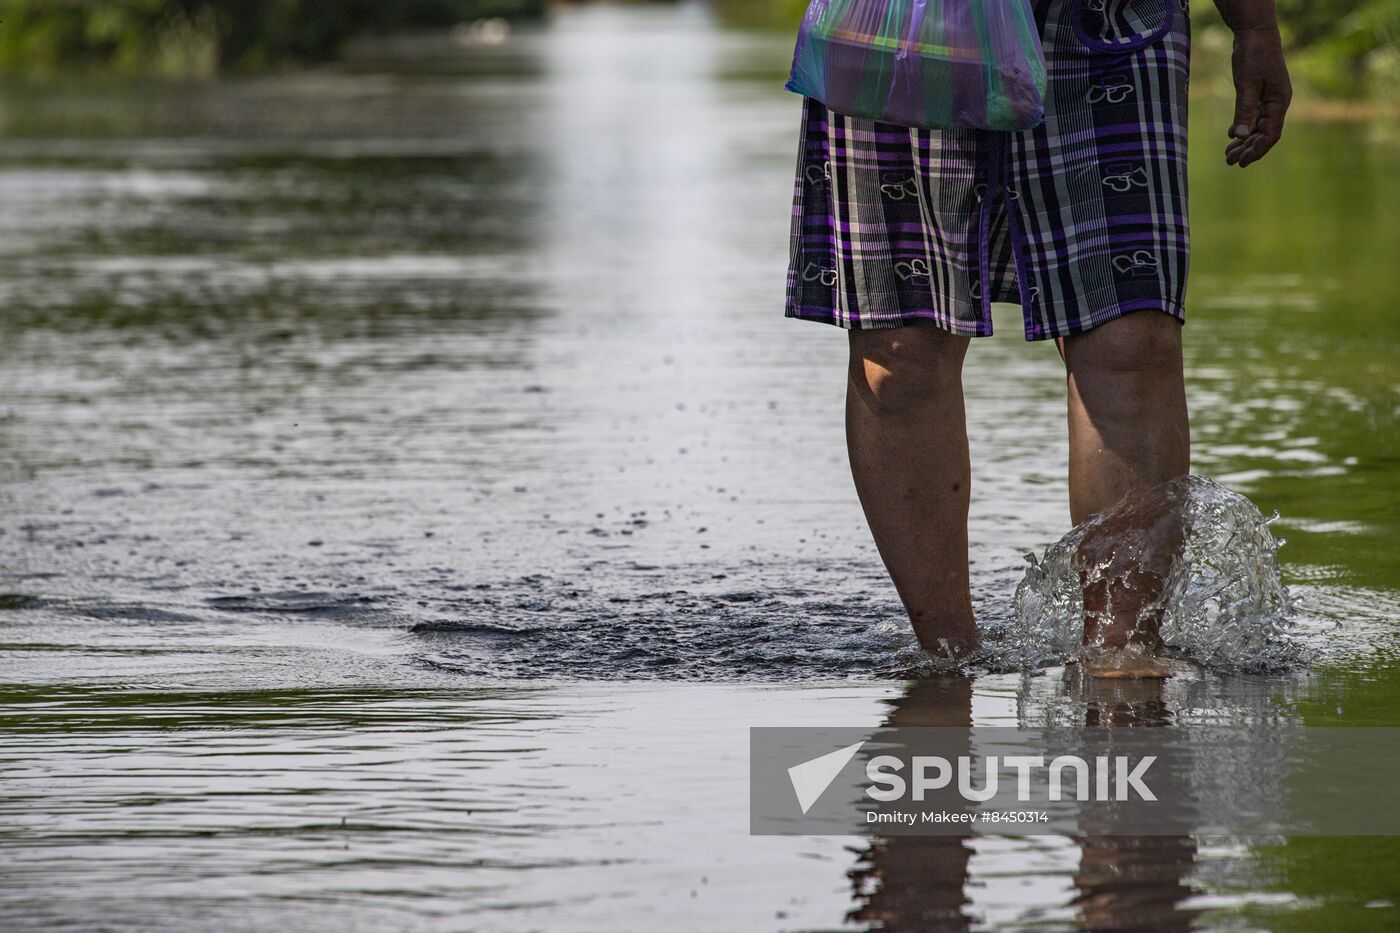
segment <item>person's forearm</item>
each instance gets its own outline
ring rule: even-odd
[[[1215,0],[1215,4],[1227,26],[1235,33],[1263,30],[1274,31],[1278,29],[1275,0]]]

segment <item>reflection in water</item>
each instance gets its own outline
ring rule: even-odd
[[[1078,893],[1071,903],[1078,909],[1083,930],[1190,930],[1196,912],[1181,905],[1194,892],[1187,880],[1195,868],[1197,846],[1190,836],[1120,836],[1088,834],[1075,838],[1081,853],[1073,881]],[[969,863],[974,853],[972,834],[959,836],[896,836],[876,838],[858,852],[857,866],[849,872],[856,904],[847,919],[887,930],[955,931],[972,929]],[[1077,697],[1085,727],[1139,728],[1170,725],[1174,719],[1160,679],[1109,680],[1068,672],[1069,694]],[[920,726],[972,727],[975,684],[969,677],[946,677],[912,681],[902,696],[893,700],[884,724],[886,728]],[[1080,820],[1086,828],[1094,821],[1092,806]],[[1165,799],[1173,790],[1158,783]]]
[[[1190,930],[1194,912],[1180,909],[1180,903],[1193,893],[1185,880],[1194,868],[1197,846],[1190,836],[1088,836],[1078,838],[1082,856],[1074,881],[1080,895],[1074,900],[1081,912],[1084,929],[1099,931],[1126,930]],[[1108,680],[1080,675],[1086,727],[1162,727],[1172,723],[1173,714],[1164,699],[1162,680]],[[1169,783],[1159,795],[1169,800],[1172,789]]]
[[[859,862],[850,874],[857,905],[847,917],[851,920],[866,923],[877,929],[951,931],[972,929],[967,888],[971,836],[894,836],[874,839],[858,856]],[[893,702],[885,727],[929,726],[972,727],[973,680],[956,676],[913,681],[903,696]],[[871,740],[879,741],[879,732]]]
[[[1192,929],[1196,911],[1182,910],[1179,905],[1194,892],[1184,881],[1194,867],[1197,848],[1191,837],[1155,836],[1130,837],[1104,836],[1078,839],[1082,854],[1074,881],[1080,893],[1074,902],[1081,912],[1083,929],[1096,931],[1137,930],[1185,931]]]

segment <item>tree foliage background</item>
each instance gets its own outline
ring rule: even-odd
[[[546,0],[0,0],[0,68],[12,71],[53,70],[63,66],[98,66],[124,72],[201,76],[221,70],[255,70],[275,65],[321,61],[334,57],[348,39],[361,34],[445,28],[466,20],[497,16],[516,18],[543,14]]]
[[[0,0],[0,70],[28,71],[87,65],[122,71],[190,76],[333,59],[347,39],[359,34],[442,28],[474,18],[542,16],[549,0]],[[1326,94],[1345,96],[1392,94],[1400,90],[1400,0],[1276,0],[1294,72],[1307,85]],[[732,22],[793,30],[807,5],[806,0],[710,0],[721,16]],[[1210,2],[1196,0],[1192,21],[1204,34],[1223,33],[1224,27]]]

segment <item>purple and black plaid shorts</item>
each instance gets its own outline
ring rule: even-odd
[[[990,302],[1011,302],[1022,306],[1026,340],[1039,340],[1075,333],[1138,310],[1158,310],[1182,319],[1188,263],[1186,140],[1190,33],[1187,0],[1037,0],[1034,5],[1048,66],[1044,124],[1021,132],[913,129],[833,113],[814,99],[805,99],[794,207],[786,315],[853,328],[881,328],[928,322],[963,336],[991,335]]]

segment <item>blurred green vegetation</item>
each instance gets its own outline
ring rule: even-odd
[[[1296,82],[1317,93],[1336,97],[1390,99],[1400,96],[1400,0],[1277,0],[1281,29],[1290,52],[1289,60]],[[807,5],[806,0],[712,0],[722,17],[736,24],[795,29]],[[1196,0],[1192,10],[1193,28],[1215,40],[1212,45],[1228,44],[1228,32],[1212,2]]]
[[[550,0],[189,0],[0,0],[0,71],[48,71],[84,65],[131,73],[195,76],[333,59],[347,40],[357,35],[446,28],[463,21],[492,17],[540,17]],[[1291,52],[1290,61],[1299,83],[1320,94],[1336,97],[1387,99],[1400,96],[1400,0],[1278,0],[1281,24]],[[710,0],[723,19],[736,25],[794,29],[807,5],[806,0]],[[1227,32],[1213,4],[1198,0],[1193,15],[1196,26],[1216,48],[1226,43]]]
[[[1289,64],[1296,82],[1327,96],[1392,98],[1400,88],[1400,0],[1277,0],[1281,30],[1290,53]],[[1199,2],[1193,13],[1193,24],[1204,30],[1227,30],[1212,4]]]
[[[335,57],[346,41],[357,35],[413,30],[445,29],[461,22],[490,17],[522,18],[543,15],[545,0],[255,0],[0,0],[0,70],[15,72],[53,71],[63,67],[98,67],[126,73],[205,77],[219,71],[248,71],[279,65],[323,61]]]

